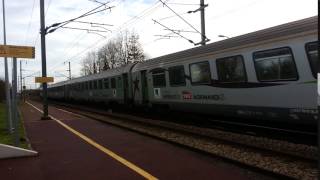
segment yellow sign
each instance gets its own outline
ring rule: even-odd
[[[34,47],[24,46],[20,46],[4,45],[0,45],[0,57],[7,57],[24,58],[31,58],[31,59],[35,58],[35,49]]]
[[[52,77],[35,77],[35,82],[38,83],[45,83],[54,82],[54,78]]]

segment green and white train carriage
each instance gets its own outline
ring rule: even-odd
[[[148,60],[148,61],[129,65],[97,74],[74,79],[49,86],[49,98],[62,98],[66,100],[75,100],[137,105],[147,107],[164,107],[176,110],[209,114],[221,114],[230,116],[293,122],[308,124],[315,124],[318,118],[317,99],[318,42],[318,16],[301,20],[258,31],[240,36],[179,52]]]
[[[134,65],[131,76],[138,81],[142,82],[138,88],[139,92],[133,94],[135,104],[147,103],[153,106],[165,106],[171,109],[189,112],[212,114],[220,114],[261,119],[269,119],[302,123],[315,123],[318,118],[317,101],[317,92],[318,30],[318,17],[313,17],[232,38],[222,41],[160,57]]]

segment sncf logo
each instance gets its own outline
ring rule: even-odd
[[[187,91],[182,91],[182,95],[183,99],[192,99],[192,97],[193,97],[191,92]]]

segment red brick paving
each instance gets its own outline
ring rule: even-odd
[[[87,143],[61,126],[56,122],[52,120],[44,121],[39,120],[41,115],[39,112],[27,105],[22,105],[22,111],[26,130],[32,146],[39,153],[38,157],[4,160],[0,160],[0,173],[2,178],[10,180],[17,179],[56,179],[66,179],[70,180],[75,179],[86,179],[90,180],[101,179],[144,179],[138,174]],[[59,119],[63,122],[129,161],[160,179],[248,179],[231,167],[229,168],[225,166],[217,165],[216,159],[158,140],[129,131],[86,118],[76,117],[70,114],[60,111],[53,107],[50,107],[50,114],[54,117]],[[42,108],[38,103],[33,102],[38,107]]]

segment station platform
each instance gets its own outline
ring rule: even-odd
[[[237,170],[236,168],[225,165],[214,158],[165,142],[146,136],[140,134],[69,113],[51,106],[49,108],[49,113],[53,118],[53,120],[40,120],[42,105],[36,102],[29,102],[21,105],[21,110],[27,135],[30,141],[32,148],[40,154],[35,157],[20,158],[0,160],[0,169],[1,179],[8,179],[12,180],[17,179],[51,180],[74,179],[80,180],[121,179],[201,179],[230,179],[235,180],[248,179],[244,173]]]

